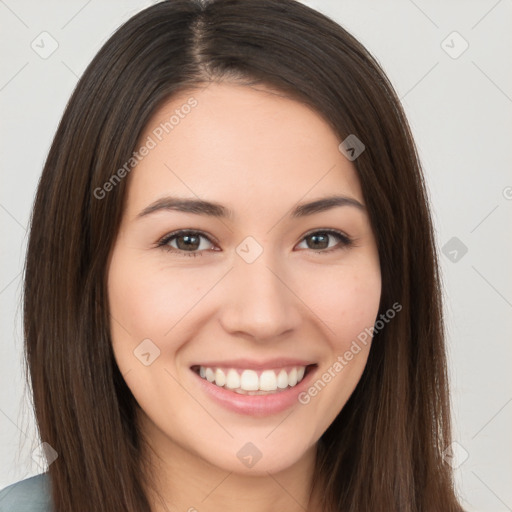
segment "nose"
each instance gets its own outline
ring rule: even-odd
[[[226,298],[221,310],[220,322],[226,332],[234,336],[250,338],[254,341],[270,341],[291,333],[298,328],[302,320],[300,308],[301,302],[294,292],[292,279],[285,269],[276,266],[275,262],[264,256],[265,252],[254,262],[249,264],[238,258],[233,269],[230,273],[227,287],[224,293]]]

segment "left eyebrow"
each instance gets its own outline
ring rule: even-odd
[[[343,196],[331,196],[319,199],[309,203],[299,204],[292,210],[291,215],[294,218],[298,218],[329,210],[335,207],[340,207],[349,206],[354,207],[362,211],[366,209],[364,205],[354,198]]]
[[[145,208],[137,215],[137,219],[162,210],[170,210],[201,215],[234,219],[234,212],[222,204],[198,199],[173,197],[168,196],[159,199]],[[362,211],[366,209],[364,205],[354,198],[336,195],[318,199],[312,202],[296,205],[289,215],[293,218],[300,218],[329,210],[336,207],[354,207]]]

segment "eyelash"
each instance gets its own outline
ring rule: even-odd
[[[186,251],[174,248],[168,245],[169,242],[181,235],[198,235],[206,239],[213,244],[209,237],[200,231],[188,230],[178,230],[167,235],[157,242],[156,247],[164,250],[184,256],[193,257],[202,256],[206,250],[191,252],[193,251]],[[324,230],[317,230],[306,234],[301,240],[301,242],[307,238],[317,234],[331,235],[337,237],[340,243],[328,249],[319,250],[311,249],[305,249],[319,255],[326,254],[351,247],[354,243],[353,239],[339,231],[331,229],[326,229]]]

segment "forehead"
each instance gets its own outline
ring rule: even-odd
[[[158,109],[145,127],[137,148],[145,145],[152,148],[140,160],[131,173],[128,191],[128,208],[133,216],[135,209],[142,209],[147,203],[167,194],[210,199],[226,204],[234,211],[241,214],[253,215],[255,210],[265,210],[294,204],[303,199],[314,198],[338,192],[363,201],[359,183],[353,164],[342,155],[338,148],[340,141],[325,120],[308,106],[265,89],[224,83],[213,83],[204,88],[180,93]]]

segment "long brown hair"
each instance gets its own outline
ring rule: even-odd
[[[154,5],[129,19],[105,44],[83,74],[65,110],[46,161],[33,208],[24,282],[24,327],[26,358],[40,438],[56,450],[60,457],[49,467],[55,512],[126,511],[149,512],[150,506],[145,491],[149,479],[134,415],[138,406],[116,365],[111,345],[106,287],[106,268],[120,222],[127,182],[124,178],[99,199],[97,191],[128,161],[149,118],[171,95],[218,80],[265,84],[312,107],[327,120],[341,142],[352,133],[365,144],[366,150],[354,161],[378,246],[382,278],[381,314],[398,302],[403,308],[393,321],[376,333],[362,378],[344,408],[321,438],[314,482],[322,482],[323,511],[461,511],[453,489],[450,467],[443,461],[442,452],[450,443],[449,403],[438,264],[427,194],[412,137],[398,98],[380,66],[363,46],[333,20],[294,0],[169,0]]]

